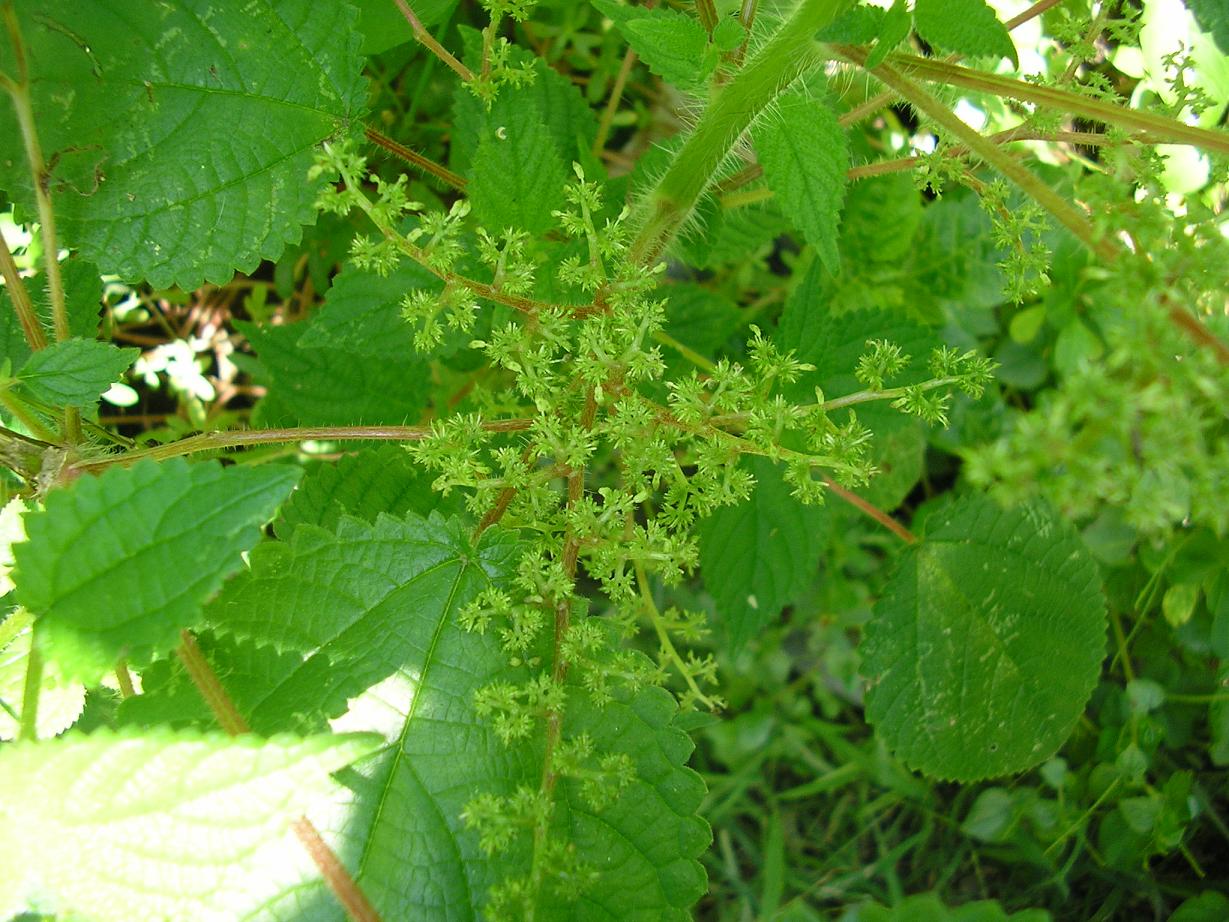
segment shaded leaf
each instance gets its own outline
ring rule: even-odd
[[[397,360],[369,352],[370,346],[339,348],[304,348],[299,341],[310,334],[316,320],[301,324],[262,327],[237,321],[236,326],[250,340],[260,362],[254,373],[267,387],[266,397],[257,406],[256,421],[265,426],[315,425],[332,426],[416,423],[426,403],[427,381],[423,362],[410,352]]]
[[[740,649],[778,616],[782,608],[806,590],[817,576],[819,559],[828,539],[828,515],[822,507],[806,506],[794,498],[772,462],[758,457],[744,461],[758,481],[750,499],[736,506],[720,508],[701,524],[699,534],[701,576],[716,605],[731,651]]]
[[[313,524],[332,531],[344,514],[373,524],[381,513],[400,518],[410,512],[425,517],[437,510],[444,514],[462,512],[463,500],[458,490],[445,497],[431,489],[432,476],[416,465],[402,447],[386,445],[343,457],[335,463],[323,463],[309,469],[303,480],[282,508],[275,527],[280,538],[288,538],[295,527],[304,524]]]
[[[549,131],[530,111],[484,135],[480,139],[467,191],[477,218],[493,232],[514,229],[540,234],[559,225],[552,212],[564,206],[563,191],[569,175]]]
[[[862,672],[868,679],[866,714],[887,743],[908,765],[936,777],[966,782],[1026,770],[1054,754],[1070,732],[1095,686],[1104,652],[1106,620],[1097,567],[1073,529],[1039,504],[1004,511],[984,497],[967,497],[928,518],[925,540],[906,551],[879,602],[864,635]]]

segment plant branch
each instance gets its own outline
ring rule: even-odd
[[[467,83],[472,82],[475,78],[473,72],[449,52],[429,33],[415,14],[406,0],[393,0],[410,25],[416,40],[456,73]]]
[[[894,99],[896,95],[890,90],[877,94],[839,118],[840,125],[847,127],[878,111]],[[1063,2],[1063,0],[1041,0],[1004,24],[1007,30],[1011,31]],[[961,60],[962,55],[951,55],[946,59],[950,64]]]
[[[380,917],[357,884],[307,817],[300,817],[291,824],[292,829],[333,893],[355,922],[380,922]],[[201,694],[223,730],[231,737],[251,732],[250,727],[222,685],[213,669],[204,656],[190,631],[182,630],[180,646],[175,651],[193,683]]]
[[[142,460],[163,460],[212,450],[253,445],[276,444],[313,440],[326,441],[417,441],[428,437],[432,433],[429,427],[389,426],[354,426],[350,427],[297,427],[274,429],[234,430],[199,434],[166,444],[75,464],[76,471],[87,471],[118,464],[127,464]],[[533,421],[527,418],[513,418],[483,423],[483,429],[492,432],[507,432],[524,430],[530,427]]]
[[[884,64],[872,70],[873,74],[954,136],[960,139],[968,149],[1005,176],[1031,197],[1065,227],[1086,247],[1106,263],[1113,264],[1125,254],[1125,249],[1114,239],[1099,235],[1090,221],[1064,198],[1022,164],[961,120],[948,108],[889,64]],[[1201,346],[1212,349],[1220,363],[1229,365],[1229,346],[1217,337],[1194,315],[1166,296],[1163,301],[1171,322]],[[865,62],[865,54],[859,49],[851,49],[859,63]],[[1223,138],[1229,146],[1229,134]]]
[[[627,81],[637,58],[636,52],[630,46],[625,54],[611,91],[610,96],[604,109],[591,150],[595,157],[599,155],[604,148]]]
[[[822,479],[830,490],[841,499],[854,507],[886,528],[906,543],[913,544],[918,541],[917,536],[880,509],[861,497],[846,489],[825,474]]]
[[[718,22],[718,14],[714,4],[713,0],[695,0],[695,5],[698,18],[701,24],[710,35],[715,28]]]
[[[944,62],[903,54],[891,54],[887,66],[899,69],[898,73],[1064,111],[1131,131],[1144,133],[1157,142],[1189,145],[1223,154],[1229,154],[1229,134],[1187,125],[1178,120],[1148,112],[1109,103],[1070,91],[1037,85]],[[840,54],[863,63],[866,55],[860,49],[840,45]]]
[[[6,3],[3,8],[3,15],[17,65],[17,80],[7,88],[13,101],[32,178],[41,231],[46,267],[48,291],[56,339],[64,340],[71,337],[59,261],[55,216],[49,194],[49,175],[37,131],[29,89],[29,81],[24,42],[12,3]]]
[[[0,234],[0,271],[3,275],[10,298],[28,344],[34,352],[45,348],[47,344],[43,329],[23,280],[20,275],[12,254],[2,234]]]
[[[467,180],[443,166],[388,137],[371,126],[364,126],[364,134],[368,140],[420,170],[435,177],[457,191],[464,192],[467,184]]]
[[[641,597],[652,624],[660,642],[662,651],[683,678],[695,699],[714,712],[719,709],[718,703],[704,693],[696,682],[691,670],[676,649],[652,594],[647,575],[641,562],[637,561],[634,565]]]

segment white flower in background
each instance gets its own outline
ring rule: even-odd
[[[142,355],[133,366],[132,372],[143,377],[146,384],[152,388],[159,387],[159,375],[165,375],[168,384],[172,390],[207,402],[216,398],[215,389],[203,372],[209,360],[198,358],[199,354],[211,348],[208,340],[193,337],[186,340],[181,339],[160,345]]]

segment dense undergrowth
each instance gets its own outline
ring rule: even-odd
[[[56,3],[3,3],[0,194],[0,453],[8,502],[0,516],[0,916],[82,919],[329,919],[1218,920],[1227,917],[1229,713],[1229,426],[1229,222],[1229,12],[1216,0],[664,2],[485,0]]]

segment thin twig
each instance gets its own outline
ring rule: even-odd
[[[455,72],[467,83],[472,82],[475,77],[472,71],[445,49],[426,29],[405,0],[394,0],[398,8],[409,23],[418,42],[425,47],[440,60]]]
[[[90,471],[118,464],[128,464],[143,460],[163,460],[213,450],[254,445],[275,444],[306,441],[419,441],[431,435],[431,428],[418,426],[354,426],[350,427],[297,427],[274,429],[239,430],[204,433],[166,444],[77,463],[73,468],[79,472]],[[534,420],[526,418],[513,418],[482,423],[482,429],[492,432],[508,432],[528,429]]]
[[[598,156],[604,148],[628,78],[638,56],[633,49],[629,48],[625,54],[600,121],[597,134],[591,149],[594,156]]]
[[[822,479],[830,490],[837,496],[886,528],[906,543],[913,544],[918,541],[917,536],[884,512],[866,500],[841,486],[825,474]]]
[[[364,133],[368,140],[424,172],[430,174],[458,191],[465,191],[467,183],[466,179],[381,133],[371,126],[364,126]]]

